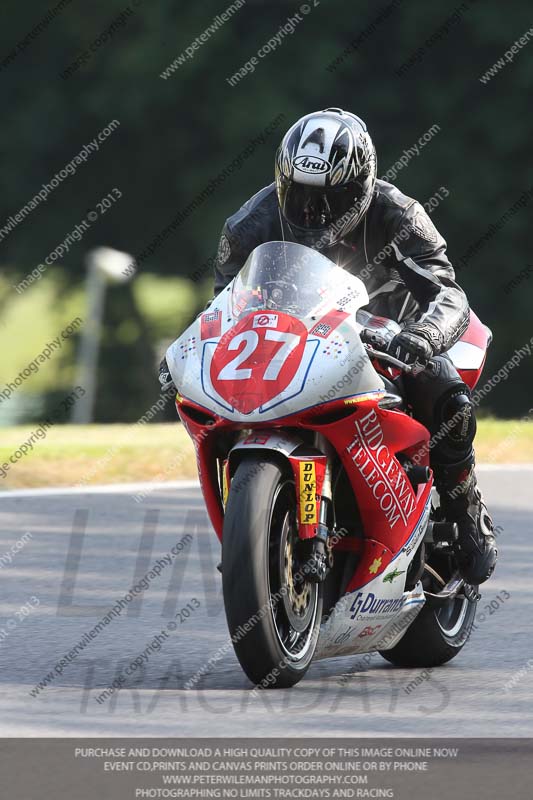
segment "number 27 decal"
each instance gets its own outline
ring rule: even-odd
[[[231,351],[238,350],[242,342],[246,342],[245,346],[236,357],[226,364],[220,371],[218,375],[218,380],[249,380],[252,375],[252,369],[239,367],[257,350],[260,341],[260,337],[256,330],[246,330],[234,337],[229,344],[227,349]],[[300,337],[296,334],[279,331],[267,328],[264,333],[264,339],[268,341],[281,342],[282,346],[277,351],[263,373],[263,380],[276,380],[287,358],[299,343]]]
[[[213,387],[219,395],[238,410],[245,414],[271,400],[286,389],[295,376],[302,359],[307,338],[307,330],[302,322],[288,315],[278,313],[275,327],[253,326],[254,314],[249,315],[240,321],[221,338],[213,355],[210,367],[210,376]]]

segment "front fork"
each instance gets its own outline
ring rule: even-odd
[[[333,513],[332,467],[331,459],[327,458],[323,484],[320,498],[318,523],[316,537],[320,540],[327,544],[329,534],[328,521],[328,514],[331,518],[330,509]]]
[[[328,545],[329,532],[328,517],[333,509],[333,498],[332,475],[333,454],[330,444],[320,434],[316,434],[315,441],[316,452],[305,455],[289,456],[295,480],[297,504],[297,514],[298,534],[301,541],[308,542],[307,553],[308,557],[303,566],[303,572],[310,581],[319,582],[324,580],[332,563],[331,549]]]

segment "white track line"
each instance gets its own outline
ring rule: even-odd
[[[54,488],[50,487],[42,488],[0,491],[0,498],[37,496],[64,495],[107,494],[125,494],[145,491],[168,490],[176,489],[180,490],[198,488],[200,483],[196,480],[183,480],[168,482],[145,482],[97,485],[81,487],[60,487]]]
[[[476,464],[476,471],[500,471],[505,472],[528,471],[533,471],[533,463],[514,463],[504,464],[482,463]]]
[[[179,480],[166,482],[151,482],[123,483],[77,487],[37,488],[33,489],[29,488],[17,490],[0,491],[0,498],[61,495],[108,494],[125,494],[145,491],[170,490],[174,489],[181,490],[200,488],[198,480]],[[533,463],[497,464],[481,464],[476,465],[476,470],[482,472],[514,472],[533,471]]]

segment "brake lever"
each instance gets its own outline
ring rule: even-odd
[[[376,350],[370,345],[363,342],[363,346],[368,354],[376,358],[378,358],[395,366],[405,373],[416,375],[425,370],[425,367],[418,364],[409,365],[386,352]]]

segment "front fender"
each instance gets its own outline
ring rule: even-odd
[[[273,430],[254,430],[250,435],[243,440],[239,441],[230,451],[228,455],[231,475],[233,474],[243,455],[248,451],[258,450],[265,451],[271,451],[280,454],[288,459],[289,457],[296,449],[304,444],[301,438],[293,434],[283,433]]]
[[[230,481],[244,453],[248,451],[276,453],[285,459],[294,476],[296,491],[298,532],[301,539],[311,538],[317,534],[320,517],[320,506],[326,470],[327,456],[315,448],[307,446],[297,435],[268,430],[254,432],[234,446],[228,456]]]

